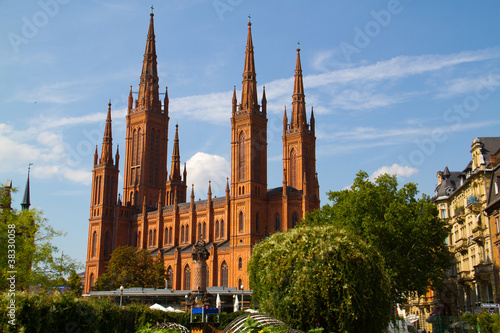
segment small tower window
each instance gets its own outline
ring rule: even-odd
[[[239,216],[239,230],[242,231],[243,231],[244,227],[244,221],[243,212],[240,211]]]

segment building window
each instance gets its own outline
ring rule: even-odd
[[[242,259],[240,256],[238,259],[238,269],[241,270],[243,268]]]
[[[172,227],[170,227],[169,234],[169,244],[172,244]]]
[[[275,229],[276,231],[280,231],[281,229],[280,215],[277,213],[276,212],[275,219]]]
[[[202,228],[201,223],[198,223],[198,239],[202,239]]]
[[[191,288],[191,271],[189,265],[186,265],[184,271],[184,290],[190,290]]]
[[[108,258],[110,253],[109,252],[110,241],[109,238],[109,232],[110,231],[106,232],[104,242],[104,258]]]
[[[189,242],[189,227],[187,224],[185,231],[186,235],[185,233],[185,241],[188,242]]]
[[[256,232],[259,232],[259,214],[257,211],[256,215],[255,224],[255,228]]]
[[[216,220],[215,229],[215,237],[218,238],[220,237],[219,228],[219,222],[220,221]]]
[[[173,289],[173,276],[174,278],[173,270],[171,266],[169,266],[167,270],[167,288],[171,289],[172,287]]]
[[[295,211],[292,215],[292,227],[295,227],[298,223],[298,215]]]
[[[156,238],[157,240],[157,231],[155,228],[153,231],[153,246],[156,246],[157,243]]]
[[[153,246],[153,233],[151,229],[149,231],[149,245],[150,247]]]
[[[224,226],[224,222],[225,221],[221,220],[220,229],[220,237],[225,237]]]
[[[137,247],[138,243],[138,237],[137,232],[134,233],[133,246]]]
[[[241,279],[238,279],[238,284],[237,288],[241,290],[243,290],[244,286],[243,287],[243,283]]]
[[[89,289],[92,290],[94,285],[94,274],[92,273],[90,274],[89,283]]]
[[[239,230],[242,231],[243,231],[244,225],[244,221],[243,212],[240,211],[239,216]]]
[[[203,234],[202,232],[203,239],[206,239],[206,222],[204,222],[203,225]]]
[[[96,257],[97,253],[97,232],[95,231],[93,232],[92,241],[92,257]]]
[[[164,240],[164,244],[168,244],[168,240],[169,232],[168,227],[165,228]]]
[[[294,149],[292,149],[290,153],[290,186],[294,187],[292,188],[297,188],[297,162],[296,153]]]
[[[239,138],[239,180],[241,181],[245,179],[246,158],[245,153],[245,136],[244,132],[241,132]]]
[[[206,267],[206,287],[208,287],[210,283],[210,269],[208,265]]]
[[[141,238],[141,232],[139,232],[138,234],[137,243],[138,241],[138,246],[142,247]]]
[[[495,222],[496,230],[496,234],[500,234],[500,220],[499,216],[495,216]]]
[[[184,243],[184,235],[185,229],[183,225],[181,228],[181,243]]]
[[[226,262],[224,260],[221,266],[221,286],[226,287],[228,287],[228,266]]]

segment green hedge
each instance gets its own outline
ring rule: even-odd
[[[0,332],[46,332],[50,333],[59,332],[107,332],[133,333],[148,323],[152,324],[165,322],[174,322],[189,328],[189,313],[175,313],[152,310],[145,305],[135,304],[122,307],[108,299],[86,298],[78,298],[71,294],[59,294],[47,296],[43,294],[21,293],[16,294],[16,326],[9,325],[8,308],[10,298],[3,292],[0,296]],[[221,314],[221,327],[227,325],[237,313],[235,314]]]

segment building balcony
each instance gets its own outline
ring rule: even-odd
[[[473,279],[473,278],[470,271],[459,271],[457,277],[458,283],[464,284],[472,281]]]
[[[467,252],[468,250],[468,242],[467,238],[461,238],[455,242],[455,252]]]
[[[485,280],[485,281],[489,280],[489,279],[493,273],[493,264],[491,263],[487,263],[481,262],[481,263],[475,266],[474,267],[474,275],[477,281],[478,280]]]
[[[454,216],[455,222],[460,223],[458,224],[463,224],[465,221],[465,214],[464,212],[460,212],[458,213]]]
[[[470,196],[467,200],[467,208],[471,210],[473,212],[480,212],[482,207],[481,207],[482,205],[481,204],[476,196]]]
[[[472,238],[474,242],[478,243],[482,243],[483,242],[485,237],[483,228],[481,227],[477,227],[473,229],[473,231]]]

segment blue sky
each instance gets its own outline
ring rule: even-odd
[[[91,174],[95,145],[101,146],[108,101],[112,101],[113,145],[118,144],[124,164],[125,111],[130,84],[137,91],[149,20],[150,6],[154,4],[156,41],[161,92],[168,86],[170,100],[169,167],[175,124],[179,124],[181,161],[188,163],[188,183],[194,183],[197,200],[206,198],[208,180],[212,181],[213,195],[224,195],[225,179],[229,177],[231,100],[233,87],[241,87],[248,18],[251,14],[259,97],[265,84],[268,103],[268,188],[282,186],[282,122],[284,106],[291,107],[297,41],[300,41],[302,65],[308,114],[313,105],[316,119],[317,147],[317,165],[322,203],[327,203],[326,191],[347,188],[360,169],[375,177],[382,172],[397,173],[400,183],[417,182],[421,193],[432,195],[437,182],[436,173],[447,165],[452,170],[463,170],[470,159],[470,145],[475,137],[498,136],[500,96],[500,2],[488,1],[307,1],[205,0],[133,1],[90,1],[56,0],[22,1],[0,0],[0,106],[0,183],[11,178],[20,191],[14,195],[14,205],[20,205],[25,184],[28,163],[32,162],[31,193],[32,206],[42,210],[52,226],[68,233],[56,242],[61,250],[84,263],[87,243]]]

